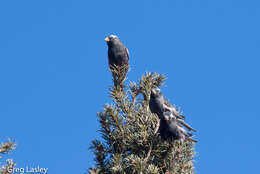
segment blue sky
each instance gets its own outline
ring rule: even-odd
[[[99,136],[96,113],[101,110],[103,105],[111,102],[108,96],[108,89],[112,84],[111,75],[108,71],[107,60],[107,47],[104,41],[105,36],[112,33],[117,34],[129,49],[131,70],[128,75],[128,80],[135,81],[146,71],[163,73],[167,75],[166,87],[161,88],[164,94],[172,102],[182,107],[189,123],[199,131],[196,136],[199,142],[196,146],[197,155],[195,166],[197,173],[204,174],[234,173],[239,174],[258,172],[260,139],[258,134],[259,116],[260,80],[259,82],[260,48],[260,5],[259,1],[220,0],[216,1],[202,0],[173,0],[157,1],[149,0],[113,1],[65,1],[22,0],[24,1],[0,1],[0,116],[1,120],[0,133],[0,141],[5,141],[9,137],[17,141],[17,149],[6,157],[12,157],[17,163],[17,167],[37,165],[48,167],[50,174],[59,174],[84,173],[90,167],[94,165],[92,153],[88,150],[91,140]]]

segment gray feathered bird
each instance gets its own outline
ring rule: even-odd
[[[191,133],[187,133],[185,129],[179,124],[178,119],[171,113],[173,112],[166,111],[168,112],[164,112],[162,118],[160,119],[160,123],[159,132],[162,138],[162,139],[167,140],[167,139],[178,140],[184,141],[186,139],[194,142],[198,142],[196,140],[192,139],[192,135]]]
[[[165,104],[164,104],[165,102],[164,97],[163,97],[161,92],[159,88],[153,88],[151,92],[149,104],[149,109],[150,107],[151,112],[157,114],[157,115],[160,119],[163,115],[164,110],[165,112]]]
[[[158,88],[153,88],[151,92],[149,104],[149,107],[152,113],[156,113],[160,119],[163,115],[163,112],[168,111],[172,112],[177,118],[179,118],[183,119],[184,117],[184,116],[178,113],[175,107],[170,104],[163,96],[160,89]]]
[[[110,68],[110,70],[113,65],[120,66],[118,67],[126,66],[128,71],[128,67],[129,55],[128,50],[122,43],[116,35],[109,35],[109,36],[105,38],[105,40],[108,46],[108,60]]]
[[[193,128],[183,120],[184,118],[184,116],[178,113],[178,112],[175,107],[170,104],[163,96],[160,89],[157,87],[158,88],[153,88],[151,92],[149,104],[149,107],[152,113],[156,113],[161,120],[164,116],[164,114],[163,113],[168,111],[171,112],[173,116],[175,116],[178,121],[178,123],[184,126],[190,131],[192,131],[191,130],[195,132],[197,131]]]

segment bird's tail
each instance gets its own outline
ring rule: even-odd
[[[198,142],[199,141],[190,137],[186,137],[186,139],[195,143],[196,143]]]

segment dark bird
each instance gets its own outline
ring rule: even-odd
[[[165,110],[164,101],[165,103],[164,97],[163,97],[161,92],[159,88],[153,88],[151,92],[149,104],[149,109],[150,107],[151,112],[157,114],[157,115],[160,119],[163,115],[163,113]]]
[[[129,62],[129,55],[128,50],[122,43],[118,37],[114,35],[109,35],[109,36],[105,38],[105,40],[108,46],[108,60],[110,71],[114,72],[113,71],[113,68],[118,67],[116,68],[120,68],[116,70],[121,72],[118,74],[122,76],[119,79],[120,83],[124,80],[129,69],[128,60]]]
[[[162,138],[162,139],[167,140],[167,139],[178,140],[184,141],[186,139],[194,142],[198,142],[196,140],[192,139],[192,135],[191,133],[187,133],[185,129],[179,124],[178,119],[172,114],[173,113],[168,111],[163,113],[163,117],[160,119],[160,123],[159,132]]]
[[[149,107],[152,113],[156,113],[160,119],[163,115],[163,112],[168,111],[172,112],[177,118],[183,119],[184,117],[184,116],[178,113],[175,107],[170,104],[163,96],[160,89],[158,88],[153,88],[151,91],[150,99],[149,103]]]

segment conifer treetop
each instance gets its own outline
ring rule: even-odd
[[[147,72],[140,78],[138,82],[130,82],[128,86],[123,85],[125,79],[119,83],[122,85],[114,85],[110,90],[110,97],[112,98],[113,102],[104,106],[102,111],[97,114],[100,127],[99,131],[101,135],[101,139],[96,139],[92,141],[90,148],[94,154],[95,166],[89,170],[89,174],[140,174],[159,174],[171,173],[178,174],[193,174],[194,172],[193,162],[194,154],[194,143],[190,141],[164,141],[157,132],[160,120],[156,114],[152,113],[149,108],[149,103],[151,91],[152,89],[163,85],[166,78],[165,76],[157,73],[151,73]],[[115,82],[115,78],[120,79],[120,73],[114,68],[113,79]]]

